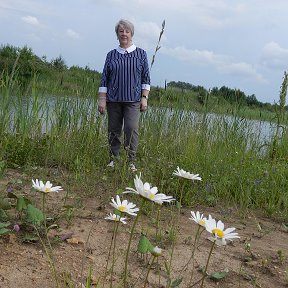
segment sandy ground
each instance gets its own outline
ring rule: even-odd
[[[244,215],[231,208],[222,209],[215,207],[193,207],[194,212],[198,210],[206,215],[211,214],[214,218],[222,220],[227,227],[235,227],[241,238],[224,247],[215,247],[207,271],[209,275],[216,272],[226,271],[226,276],[218,282],[207,277],[203,287],[251,287],[274,288],[288,287],[288,234],[283,223],[266,218],[250,211]],[[57,222],[57,228],[50,230],[49,235],[53,249],[53,261],[59,281],[59,287],[70,287],[64,284],[64,279],[70,279],[75,287],[86,287],[80,285],[81,281],[85,280],[90,266],[92,270],[92,280],[95,285],[100,278],[101,286],[113,232],[113,223],[103,219],[112,210],[109,204],[103,206],[103,197],[97,196],[81,199],[81,206],[76,208],[69,224],[63,215]],[[22,241],[23,236],[21,232],[0,238],[0,287],[7,288],[41,287],[46,288],[56,287],[44,248],[39,242],[26,243]],[[189,219],[191,209],[182,208],[181,214],[174,219],[177,223],[177,233],[172,260],[172,266],[171,279],[183,277],[182,283],[178,287],[189,287],[189,281],[193,270],[193,284],[202,277],[201,267],[205,266],[212,243],[207,239],[208,235],[204,230],[202,234],[195,253],[194,269],[191,262],[185,267],[190,258],[197,226],[194,222]],[[129,269],[128,282],[130,287],[140,288],[144,286],[144,280],[151,262],[150,256],[144,258],[136,252],[140,233],[144,230],[151,242],[156,244],[153,238],[155,234],[156,226],[155,221],[150,221],[151,217],[141,215],[132,242],[128,265]],[[147,287],[167,287],[168,278],[164,263],[169,263],[173,246],[171,232],[171,213],[169,207],[163,207],[161,211],[161,241],[157,243],[163,250],[163,254],[151,266]],[[124,287],[121,283],[124,267],[125,254],[133,219],[129,219],[128,224],[119,226],[116,242],[114,274],[112,280],[112,287]],[[64,192],[47,196],[47,215],[57,214],[61,209],[65,196]],[[11,180],[11,173],[1,180],[1,191]],[[14,193],[23,194],[27,189],[20,184]],[[110,287],[110,274],[108,276],[104,287]],[[67,202],[75,203],[75,195],[69,198]],[[69,238],[63,241],[58,238],[64,235]],[[28,189],[26,197],[33,197]],[[199,283],[192,287],[200,287]]]

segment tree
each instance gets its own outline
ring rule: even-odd
[[[259,102],[254,94],[251,94],[253,95],[247,96],[246,101],[247,105],[250,106],[259,106],[260,102]]]
[[[51,60],[52,67],[60,71],[66,70],[67,68],[67,66],[63,57],[61,55],[56,58]]]

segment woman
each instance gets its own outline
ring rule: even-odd
[[[107,104],[108,122],[108,138],[110,150],[110,162],[107,166],[114,167],[114,159],[119,156],[121,141],[122,128],[124,127],[124,145],[128,155],[128,159],[130,163],[129,167],[133,172],[137,171],[134,163],[138,144],[138,131],[140,112],[147,111],[147,101],[150,89],[150,77],[148,61],[146,52],[142,49],[135,46],[132,41],[134,33],[134,27],[132,23],[126,20],[120,20],[115,27],[115,31],[119,42],[119,46],[108,53],[106,57],[99,90],[99,102],[98,109],[101,114],[104,114]]]

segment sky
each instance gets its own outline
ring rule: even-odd
[[[284,72],[288,70],[288,39],[287,35],[288,19],[287,15],[288,7],[288,0],[138,0],[9,0],[0,0],[0,45],[8,44],[18,47],[28,46],[39,57],[46,56],[48,61],[62,56],[69,67],[75,65],[82,67],[88,66],[92,69],[102,72],[106,54],[119,45],[114,29],[117,20],[126,19],[132,22],[135,27],[133,43],[147,51],[150,64],[155,51],[164,19],[165,27],[151,72],[151,85],[164,87],[166,81],[180,81],[202,86],[207,89],[224,86],[243,91],[247,97],[254,94],[260,102],[278,103]]]

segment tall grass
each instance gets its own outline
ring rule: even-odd
[[[229,206],[234,205],[243,209],[254,208],[262,209],[271,215],[281,214],[288,217],[287,160],[288,154],[287,149],[280,149],[272,164],[269,151],[273,144],[273,138],[263,141],[248,120],[238,117],[237,113],[232,117],[204,113],[198,114],[179,108],[175,104],[174,108],[153,107],[142,115],[138,157],[140,170],[163,192],[173,196],[177,190],[177,183],[171,181],[171,173],[178,166],[195,173],[201,173],[203,181],[183,190],[182,204],[190,206],[197,204]],[[13,93],[3,84],[1,88],[0,113],[1,159],[7,167],[24,166],[50,166],[68,169],[80,184],[95,178],[116,189],[122,183],[127,184],[127,179],[132,181],[132,175],[120,167],[117,173],[107,171],[108,151],[106,129],[106,117],[97,113],[97,98],[91,97],[82,99],[67,97],[43,97],[37,93],[37,79],[33,79],[31,97],[24,97],[20,94]],[[287,147],[288,138],[286,130],[278,140],[278,147]]]
[[[263,121],[270,121],[276,123],[278,118],[275,115],[275,110],[279,109],[279,105],[274,105],[269,111],[265,108],[261,109],[253,106],[249,106],[241,102],[234,101],[236,102],[231,103],[222,97],[218,97],[210,94],[210,90],[203,95],[198,92],[172,87],[163,88],[157,87],[152,87],[150,94],[150,104],[158,106],[168,107],[175,107],[186,110],[191,110],[203,113],[206,111],[213,113],[228,115],[237,115],[237,117],[241,117],[247,119],[251,119]],[[287,113],[281,120],[281,123],[287,124]],[[237,91],[235,93],[237,96]]]

